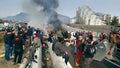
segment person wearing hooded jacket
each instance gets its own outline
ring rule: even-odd
[[[23,54],[24,46],[24,41],[23,37],[19,36],[21,35],[21,32],[18,32],[18,34],[16,34],[13,40],[14,48],[14,64],[19,63],[21,63],[22,58]],[[18,59],[17,60],[17,58],[18,58]]]

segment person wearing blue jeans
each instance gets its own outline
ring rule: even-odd
[[[14,48],[12,47],[10,47],[10,55],[12,59],[14,57],[12,57],[14,54]]]
[[[12,48],[11,44],[12,40],[12,35],[10,30],[9,29],[5,30],[7,31],[4,36],[4,40],[5,48],[5,60],[9,61],[10,59],[11,48],[10,50],[11,46]]]
[[[10,49],[10,45],[6,44],[5,45],[5,60],[9,61],[10,60],[10,56],[11,50]]]

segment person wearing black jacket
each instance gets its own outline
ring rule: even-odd
[[[17,36],[16,34],[13,40],[14,46],[14,64],[19,63],[21,63],[23,53],[24,45],[24,40],[22,36],[21,38],[19,31]],[[18,57],[18,62],[17,60]]]
[[[55,43],[54,47],[54,51],[57,56],[63,56],[65,52],[65,48],[63,44],[63,40],[65,40],[61,37],[58,37],[58,41]]]
[[[91,45],[92,40],[90,38],[86,40],[87,42],[86,41],[86,46],[84,48],[84,64],[83,68],[91,68],[92,66],[91,67],[92,59],[93,58],[95,53],[96,53],[96,49],[94,45]]]
[[[69,56],[70,57],[68,54],[68,52],[65,52],[64,56],[63,54],[63,58],[65,59],[66,66],[69,60]]]
[[[10,56],[12,44],[12,35],[10,30],[9,29],[5,30],[7,31],[4,36],[4,40],[5,48],[5,60],[9,61],[10,60]]]
[[[29,26],[28,25],[27,35],[30,42],[29,46],[30,45],[31,47],[31,43],[32,39],[31,37],[33,33],[33,32],[32,28]]]

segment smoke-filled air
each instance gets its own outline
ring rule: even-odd
[[[34,27],[39,28],[43,30],[49,30],[47,29],[53,30],[57,30],[61,29],[61,23],[59,19],[58,20],[58,15],[56,11],[59,6],[59,4],[58,0],[24,0],[23,5],[23,9],[29,16],[30,20],[29,25]],[[48,29],[48,25],[49,23],[49,27]]]

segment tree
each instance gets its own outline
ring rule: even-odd
[[[110,23],[111,25],[115,25],[119,23],[119,19],[116,18],[118,17],[114,17]]]

